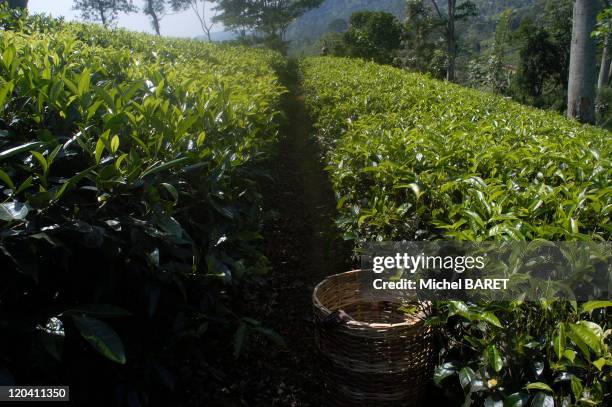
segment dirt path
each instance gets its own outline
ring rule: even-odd
[[[328,275],[349,270],[350,249],[342,239],[333,222],[336,217],[336,202],[328,176],[324,170],[320,152],[311,134],[312,129],[295,69],[291,69],[285,83],[290,91],[286,99],[287,127],[283,133],[272,169],[275,183],[269,185],[263,193],[267,198],[266,207],[274,214],[265,225],[264,232],[267,247],[266,254],[271,262],[270,284],[274,300],[266,319],[287,341],[287,350],[269,355],[267,360],[273,367],[273,371],[261,372],[268,376],[269,384],[259,399],[252,402],[257,405],[307,406],[320,404],[321,385],[318,379],[313,335],[311,294],[315,285]]]
[[[311,133],[311,123],[305,108],[296,68],[293,64],[282,76],[284,84],[290,91],[285,97],[284,108],[287,118],[277,148],[269,162],[268,172],[274,180],[265,185],[262,192],[264,198],[263,251],[269,262],[269,273],[245,281],[238,291],[236,301],[232,306],[238,315],[255,319],[282,336],[287,346],[280,346],[254,331],[250,334],[246,347],[238,359],[233,358],[231,338],[204,348],[198,354],[190,355],[183,364],[183,390],[188,407],[287,406],[321,406],[321,389],[314,343],[311,294],[315,285],[327,276],[351,269],[351,246],[344,242],[334,224],[336,217],[336,200],[321,158],[321,154]]]
[[[310,134],[311,128],[295,69],[291,69],[284,82],[290,91],[285,102],[288,123],[281,137],[276,156],[270,165],[275,182],[268,185],[264,192],[267,210],[272,212],[264,227],[266,254],[271,263],[271,271],[264,286],[265,290],[254,301],[266,304],[258,313],[260,318],[283,336],[287,344],[285,351],[272,350],[267,346],[262,347],[263,352],[251,351],[248,358],[259,365],[258,376],[248,380],[254,385],[246,400],[249,405],[273,406],[301,406],[320,405],[320,384],[318,380],[313,334],[311,293],[315,285],[328,275],[349,270],[350,250],[342,240],[333,222],[336,217],[336,202],[327,174],[323,169],[320,152]]]
[[[263,227],[264,253],[270,262],[270,272],[263,277],[255,278],[239,290],[243,297],[237,313],[261,321],[264,326],[280,334],[286,343],[285,347],[278,346],[261,335],[251,335],[247,347],[238,360],[227,354],[227,350],[205,351],[206,356],[198,358],[200,364],[205,363],[205,372],[190,385],[191,405],[201,405],[201,400],[206,400],[206,406],[321,406],[321,387],[314,344],[314,333],[311,296],[314,286],[328,275],[350,270],[351,247],[344,242],[334,224],[336,217],[336,201],[321,159],[321,154],[311,133],[311,127],[294,65],[282,80],[290,91],[284,101],[287,118],[277,149],[269,164],[269,172],[273,179],[263,189],[265,219]]]

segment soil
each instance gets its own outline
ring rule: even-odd
[[[266,207],[272,214],[264,226],[265,252],[271,263],[271,271],[268,277],[272,290],[262,293],[272,305],[262,319],[283,336],[286,342],[286,350],[269,353],[264,347],[260,354],[250,353],[249,358],[257,358],[263,366],[259,377],[254,379],[258,388],[248,405],[275,406],[321,406],[321,385],[317,371],[317,359],[314,344],[314,328],[312,324],[312,293],[314,286],[329,275],[352,269],[351,260],[351,245],[343,241],[333,221],[337,218],[336,201],[328,176],[325,171],[321,153],[312,134],[312,127],[305,106],[295,67],[291,67],[284,79],[285,85],[290,90],[285,99],[285,109],[287,120],[271,169],[275,182],[265,187]]]

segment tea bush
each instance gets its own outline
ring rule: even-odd
[[[27,384],[72,384],[72,400],[107,405],[166,404],[151,395],[176,386],[176,353],[194,340],[213,346],[226,346],[234,335],[237,355],[250,329],[279,340],[274,333],[232,311],[231,300],[243,277],[263,272],[268,264],[258,248],[261,207],[260,183],[268,179],[261,166],[278,134],[282,88],[273,69],[284,61],[276,52],[235,47],[216,46],[197,41],[170,39],[28,16],[15,20],[11,12],[1,11],[0,54],[0,382]]]
[[[493,95],[448,84],[388,67],[346,59],[313,58],[302,63],[307,103],[314,117],[320,139],[328,149],[327,161],[342,213],[341,223],[348,237],[360,240],[446,238],[465,240],[501,239],[530,240],[535,238],[608,240],[610,236],[610,215],[612,199],[609,133],[604,130],[579,125],[555,114],[523,106]]]
[[[609,132],[572,122],[554,113],[529,108],[491,94],[484,93],[364,61],[325,57],[305,59],[301,64],[306,103],[315,122],[317,135],[326,152],[325,157],[338,201],[339,224],[348,238],[358,241],[452,239],[472,241],[493,240],[610,240],[612,199],[610,154],[612,146]],[[435,381],[455,398],[465,397],[465,405],[509,406],[593,405],[610,403],[611,385],[610,320],[607,311],[612,302],[490,302],[477,304],[453,301],[438,304],[438,314],[428,323],[445,327]]]

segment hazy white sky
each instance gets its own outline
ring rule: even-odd
[[[198,19],[192,11],[188,10],[179,14],[166,15],[161,22],[161,27],[162,35],[182,37],[194,37],[204,34],[200,26]],[[79,12],[72,10],[73,0],[29,0],[28,7],[31,13],[41,13],[51,14],[54,16],[63,16],[69,20],[76,20],[80,19]],[[127,29],[152,33],[153,31],[149,20],[145,14],[141,12],[140,13],[127,15],[123,14],[119,15],[118,24],[119,26]],[[134,0],[134,4],[141,10],[145,0]],[[212,31],[222,31],[221,27],[216,26]],[[213,15],[208,10],[208,16]]]

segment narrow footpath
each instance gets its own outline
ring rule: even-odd
[[[263,229],[265,254],[270,261],[270,271],[259,285],[250,289],[245,315],[258,319],[281,335],[287,344],[282,348],[262,338],[250,342],[244,358],[237,362],[236,376],[229,379],[236,384],[227,392],[236,405],[261,406],[321,406],[321,385],[317,371],[311,296],[314,286],[327,276],[351,269],[351,248],[342,239],[334,223],[336,216],[336,201],[315,140],[311,135],[312,126],[306,110],[295,66],[292,66],[283,80],[289,91],[285,98],[286,123],[276,152],[270,163],[270,173],[275,180],[264,187],[265,209],[268,214]]]
[[[322,155],[312,134],[312,125],[307,113],[295,66],[290,67],[287,77],[283,78],[290,92],[286,97],[287,126],[282,135],[272,169],[275,183],[268,185],[264,194],[267,198],[266,207],[274,214],[265,226],[264,233],[267,248],[266,253],[271,262],[271,270],[269,278],[273,279],[272,285],[277,289],[268,319],[287,342],[287,350],[273,355],[273,360],[267,359],[274,367],[273,371],[264,372],[260,380],[269,375],[268,395],[255,402],[259,405],[300,406],[320,406],[321,386],[317,372],[317,363],[314,345],[314,328],[312,324],[312,309],[311,294],[315,285],[329,275],[350,270],[351,248],[342,239],[334,223],[336,217],[336,200],[327,174],[323,168]]]

